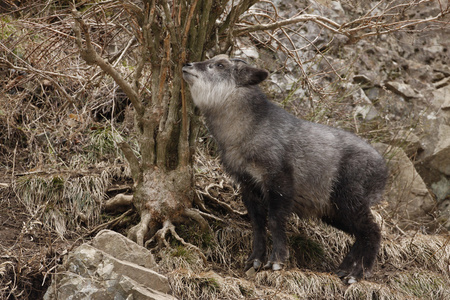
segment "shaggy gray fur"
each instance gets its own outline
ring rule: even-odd
[[[380,245],[381,236],[379,226],[374,221],[369,207],[381,199],[388,175],[383,157],[367,143],[349,132],[299,119],[269,101],[257,84],[267,78],[268,71],[250,66],[240,59],[231,59],[222,54],[206,61],[186,64],[183,69],[183,77],[189,85],[194,102],[202,111],[209,129],[219,146],[221,159],[226,171],[240,183],[245,203],[253,226],[253,252],[250,256],[246,267],[258,269],[266,259],[266,226],[272,232],[273,249],[265,267],[276,270],[281,269],[288,256],[285,228],[289,215],[294,212],[300,217],[316,217],[355,236],[355,243],[339,268],[338,275],[351,281],[368,274],[372,268]]]

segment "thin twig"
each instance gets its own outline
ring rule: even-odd
[[[125,218],[130,215],[134,212],[134,209],[129,209],[118,217],[111,220],[105,223],[99,225],[90,230],[87,234],[87,236],[90,236],[99,231],[108,227],[113,226],[121,221]]]
[[[341,25],[325,17],[317,15],[306,14],[280,21],[266,24],[259,24],[251,26],[244,26],[244,24],[236,24],[244,27],[233,31],[233,35],[238,36],[249,33],[257,31],[264,31],[277,29],[285,26],[302,22],[312,21],[336,33],[343,33],[338,30],[341,26]]]
[[[9,68],[14,69],[20,71],[31,72],[36,74],[54,76],[68,78],[76,80],[79,80],[79,77],[71,75],[60,73],[53,72],[35,68],[30,65],[11,51],[0,42],[0,46],[1,46],[12,55],[17,59],[21,61],[26,67],[23,67],[12,64],[12,63],[4,58],[0,57],[0,61],[8,65]]]
[[[212,201],[216,204],[220,206],[229,212],[236,214],[240,216],[244,216],[248,213],[244,212],[241,212],[234,209],[228,204],[218,199],[210,194],[209,189],[211,189],[213,187],[221,187],[218,185],[213,183],[213,184],[208,185],[205,189],[205,192],[199,191],[198,193],[202,195],[207,197],[208,199]]]
[[[74,31],[77,38],[76,41],[81,55],[85,61],[89,64],[93,64],[98,66],[104,71],[111,76],[127,95],[132,103],[137,113],[141,116],[144,112],[144,108],[139,96],[132,87],[122,76],[114,67],[105,60],[93,49],[89,32],[88,27],[80,16],[78,12],[74,9],[72,12],[75,20]],[[86,47],[83,47],[83,44],[81,36],[81,32],[82,30],[85,38],[85,43]]]

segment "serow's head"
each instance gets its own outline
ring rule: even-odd
[[[201,62],[188,63],[183,66],[183,78],[189,84],[194,103],[201,108],[207,106],[216,105],[222,103],[239,88],[257,85],[268,77],[268,73],[266,70],[253,67],[249,65],[243,60],[235,58],[230,58],[226,55],[218,55],[209,60]]]

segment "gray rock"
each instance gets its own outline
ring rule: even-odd
[[[57,281],[58,275],[55,275],[53,280],[51,284],[43,298],[44,300],[59,299],[100,299],[104,294],[102,291],[103,287],[99,284],[89,279],[82,277],[78,276],[72,272],[67,274],[61,275],[62,278]]]
[[[433,78],[433,86],[437,89],[439,89],[446,86],[450,84],[450,77],[443,77],[445,76],[441,73],[436,73],[442,75],[442,77],[440,76],[435,76],[435,78]]]
[[[424,121],[425,135],[421,138],[424,145],[424,150],[418,157],[416,164],[416,168],[424,180],[428,185],[436,196],[438,200],[445,198],[450,192],[450,185],[447,184],[450,182],[450,127],[448,124],[449,119],[446,119],[443,110],[439,110],[434,119],[428,119],[426,123]],[[448,112],[449,116],[450,118],[450,112]]]
[[[424,225],[433,221],[433,218],[429,215],[436,206],[436,202],[430,194],[424,182],[415,169],[413,164],[406,154],[401,148],[380,143],[374,145],[376,149],[386,157],[391,174],[391,183],[386,192],[386,199],[388,203],[387,209],[389,216],[395,218],[400,226],[406,229],[414,228],[414,224],[419,224]]]
[[[357,116],[361,116],[364,120],[369,121],[370,121],[378,117],[379,117],[379,113],[373,105],[369,104],[364,104],[366,105],[358,105],[355,107],[354,114]]]
[[[351,100],[354,105],[355,103],[354,115],[356,116],[360,116],[366,121],[370,121],[380,116],[379,113],[373,104],[366,95],[362,89],[358,87],[351,95],[352,100]],[[352,89],[352,85],[349,85],[348,89]]]
[[[423,147],[420,138],[416,135],[410,130],[400,130],[392,133],[392,137],[389,142],[390,145],[395,146],[401,147],[409,157],[411,157],[418,153],[419,151],[423,150]]]
[[[364,86],[370,86],[370,87],[374,86],[373,80],[368,76],[365,74],[355,74],[357,75],[353,76],[353,81],[358,84],[360,84]]]
[[[418,93],[409,85],[402,82],[390,81],[385,83],[385,86],[390,90],[397,94],[401,95],[402,97],[409,98],[416,98],[421,97],[420,93]]]
[[[378,87],[372,87],[370,88],[365,90],[365,92],[367,96],[370,101],[374,102],[379,100],[382,89]]]
[[[151,252],[147,249],[137,244],[126,237],[114,231],[108,230],[101,230],[91,242],[92,246],[109,254],[117,259],[124,260],[148,268],[152,268],[156,266],[154,258]]]
[[[450,67],[448,65],[440,63],[434,65],[433,70],[435,72],[439,72],[443,74],[443,75],[447,77],[450,76]]]
[[[132,300],[175,300],[176,298],[156,290],[154,290],[147,288],[128,277],[123,274],[118,282],[118,283],[123,290],[126,291],[133,296]]]
[[[445,175],[450,176],[450,126],[444,124],[440,124],[438,132],[438,142],[435,148],[434,152],[431,156],[426,158],[427,162],[433,167],[438,170]]]
[[[431,188],[435,195],[438,201],[441,201],[447,198],[450,200],[450,177],[442,176],[441,179],[431,184]]]
[[[438,220],[441,225],[449,230],[450,230],[450,197],[441,201],[438,207]]]
[[[424,179],[431,187],[444,177],[450,177],[450,126],[443,123],[437,125],[434,127],[429,126],[427,141],[427,148],[423,155],[420,156],[420,160],[416,164],[417,169]],[[436,119],[436,123],[441,120]]]
[[[69,253],[63,265],[60,266],[53,279],[51,284],[44,297],[45,300],[60,299],[133,299],[172,300],[176,298],[169,295],[171,290],[167,278],[152,270],[128,261],[120,260],[107,253],[96,248],[88,244],[82,244],[73,251]],[[123,239],[114,234],[102,232],[100,240],[110,235],[112,242],[111,246],[116,241],[116,246],[120,248],[123,244]]]
[[[434,91],[433,94],[434,98],[433,103],[435,107],[439,108],[448,112],[450,109],[450,85],[448,85]]]

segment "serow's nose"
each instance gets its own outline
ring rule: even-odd
[[[184,64],[184,67],[191,67],[194,65],[191,63],[188,63]]]

